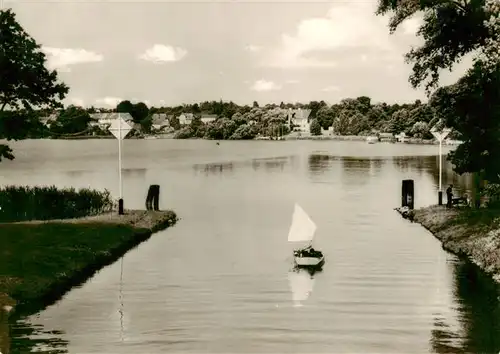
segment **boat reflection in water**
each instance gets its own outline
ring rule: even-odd
[[[312,293],[314,286],[315,279],[314,278],[314,274],[318,271],[313,269],[306,269],[295,267],[288,273],[288,278],[292,294],[293,307],[300,307],[304,306],[303,302],[307,300]]]

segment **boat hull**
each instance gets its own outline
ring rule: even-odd
[[[325,261],[323,256],[321,257],[294,257],[296,265],[299,267],[308,268],[321,268]]]

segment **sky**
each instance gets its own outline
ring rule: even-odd
[[[175,105],[213,100],[232,101],[239,104],[266,103],[324,101],[333,104],[344,98],[366,95],[372,98],[372,102],[412,102],[417,99],[426,100],[423,89],[413,89],[408,82],[411,66],[405,63],[403,55],[422,41],[415,36],[421,19],[418,15],[391,35],[387,26],[388,17],[375,16],[376,0],[326,1],[225,1],[164,1],[32,0],[4,0],[4,7],[12,8],[22,26],[43,48],[48,57],[47,67],[57,69],[60,77],[71,89],[64,103],[88,106],[113,107],[121,100],[142,101],[152,106]],[[457,80],[471,62],[464,61],[452,73],[445,72],[441,84],[450,84]]]

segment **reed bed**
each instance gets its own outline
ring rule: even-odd
[[[0,222],[15,222],[33,220],[43,220],[75,218],[100,214],[113,210],[113,200],[108,190],[100,191],[88,189],[83,189],[77,190],[73,188],[59,189],[54,186],[44,187],[16,186],[9,186],[0,189]]]

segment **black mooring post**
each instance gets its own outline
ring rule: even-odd
[[[146,208],[147,210],[151,210],[153,209],[157,211],[159,210],[159,198],[160,186],[158,185],[150,185],[149,187],[147,196],[146,201]]]
[[[159,185],[155,185],[155,192],[154,196],[153,205],[155,211],[159,211],[159,203],[160,187]]]
[[[118,201],[118,214],[120,215],[124,215],[124,202],[122,198],[121,197]]]
[[[440,207],[443,203],[443,193],[442,191],[438,191],[438,205],[440,205]]]
[[[414,209],[414,181],[410,179],[406,180],[402,180],[402,207],[406,206],[410,209]]]

